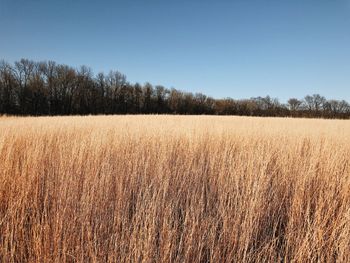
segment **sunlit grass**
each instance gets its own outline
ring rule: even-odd
[[[230,262],[275,262],[279,261],[312,262],[349,262],[350,256],[350,121],[268,118],[194,116],[89,116],[74,117],[0,118],[0,258],[2,262]]]

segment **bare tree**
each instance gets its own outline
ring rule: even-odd
[[[290,98],[287,103],[288,103],[288,106],[289,110],[294,111],[295,111],[299,110],[302,104],[302,101],[296,98]]]
[[[289,99],[287,105],[281,104],[277,99],[269,96],[238,100],[229,98],[221,99],[214,99],[202,94],[181,91],[173,88],[169,89],[159,85],[154,87],[149,83],[143,85],[127,83],[126,76],[117,71],[112,71],[107,75],[100,73],[95,76],[90,68],[83,66],[78,69],[56,63],[52,61],[36,62],[26,59],[22,59],[12,65],[5,62],[0,62],[0,113],[42,115],[101,114],[154,113],[199,114],[214,114],[264,116],[295,116],[341,118],[350,118],[350,105],[345,101],[331,100],[327,101],[323,96],[316,94],[305,97],[303,101],[295,98]]]

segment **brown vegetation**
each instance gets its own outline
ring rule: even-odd
[[[300,262],[350,262],[350,121],[235,117],[185,116],[112,116],[78,117],[0,118],[0,262],[265,262],[289,261]]]
[[[117,71],[112,71],[106,75],[102,73],[94,75],[91,69],[85,66],[77,69],[51,61],[47,62],[35,62],[24,58],[12,65],[0,60],[0,114],[5,114],[21,116],[43,116],[119,114],[170,114],[193,115],[234,115],[243,116],[306,117],[340,119],[350,119],[350,104],[344,100],[327,99],[319,94],[308,95],[302,100],[292,98],[285,104],[280,103],[278,99],[269,96],[235,100],[231,98],[215,99],[199,93],[186,92],[174,89],[168,89],[160,85],[152,86],[149,82],[142,85],[137,83],[133,84],[127,81],[126,76]]]

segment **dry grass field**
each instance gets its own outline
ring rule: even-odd
[[[89,116],[85,117],[40,117],[36,118],[0,117],[0,262],[350,262],[350,121],[266,118],[196,116]]]

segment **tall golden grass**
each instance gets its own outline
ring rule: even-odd
[[[7,262],[350,262],[350,121],[233,117],[187,116],[88,116],[79,117],[0,118],[0,261]]]

